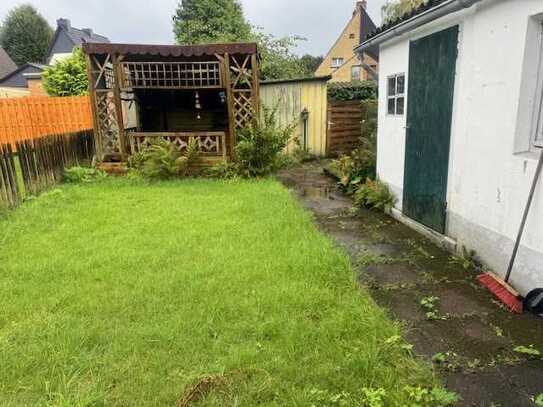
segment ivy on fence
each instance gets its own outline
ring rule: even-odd
[[[63,177],[64,169],[73,166],[82,164],[86,161],[90,161],[94,155],[94,144],[92,130],[58,135],[53,135],[32,140],[25,140],[16,142],[16,153],[10,144],[0,144],[0,207],[15,207],[26,195],[37,194],[61,181]]]

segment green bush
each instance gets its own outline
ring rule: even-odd
[[[348,194],[352,194],[357,187],[368,178],[375,179],[376,173],[377,145],[377,102],[373,100],[362,101],[363,114],[364,118],[361,125],[361,134],[357,148],[347,155],[345,155],[332,162],[330,170],[333,174],[339,178],[339,182]]]
[[[90,183],[102,180],[108,176],[105,172],[89,167],[84,167],[76,166],[69,168],[65,169],[64,174],[64,178],[65,182],[70,183]]]
[[[396,203],[396,198],[390,190],[387,184],[384,183],[379,180],[372,180],[368,178],[365,183],[360,185],[356,190],[354,194],[355,203],[360,206],[364,206],[370,209],[382,210],[382,211],[390,209]]]
[[[83,52],[80,48],[75,48],[72,55],[69,57],[58,61],[53,65],[46,68],[43,74],[43,86],[49,96],[79,96],[87,94],[88,88],[88,81],[86,71],[86,64]]]
[[[238,177],[239,171],[236,162],[221,161],[221,162],[205,170],[205,175],[212,178],[222,178],[229,179]]]
[[[377,99],[378,90],[376,82],[371,81],[357,81],[353,82],[330,83],[328,86],[328,99],[335,101],[369,100],[373,100]]]
[[[333,162],[335,172],[339,178],[339,182],[348,194],[352,194],[359,185],[364,182],[365,179],[375,179],[375,152],[370,150],[356,149],[349,155],[342,156],[341,158]]]
[[[252,123],[252,124],[238,132],[238,140],[235,150],[235,157],[238,174],[244,177],[259,177],[267,175],[278,169],[280,155],[293,135],[296,128],[296,123],[292,123],[284,127],[279,126],[277,122],[277,117],[278,105],[271,109],[263,105],[263,113],[262,118]]]
[[[143,177],[152,180],[163,180],[181,176],[186,176],[190,175],[191,167],[198,158],[200,153],[197,139],[191,139],[188,145],[186,153],[182,154],[173,143],[164,140],[154,141],[146,148],[141,152],[132,156],[129,163],[131,167],[139,171]]]

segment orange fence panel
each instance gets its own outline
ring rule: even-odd
[[[53,134],[60,134],[92,129],[93,125],[90,100],[89,96],[77,96],[73,97],[29,97],[0,99],[0,143],[9,143],[13,145],[18,141],[37,138]]]

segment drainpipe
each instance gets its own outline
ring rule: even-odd
[[[483,0],[450,0],[429,9],[387,30],[364,42],[354,49],[356,53],[361,53],[370,47],[381,44],[405,33],[444,16],[468,8]]]
[[[301,111],[301,116],[303,123],[303,149],[307,151],[308,147],[308,124],[309,112],[307,108],[304,108],[302,112]]]

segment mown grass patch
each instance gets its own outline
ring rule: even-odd
[[[407,405],[406,385],[432,387],[436,383],[429,369],[411,357],[398,339],[399,329],[355,282],[347,257],[314,226],[310,217],[276,180],[223,182],[207,180],[191,180],[150,184],[126,180],[110,180],[95,184],[65,186],[29,201],[0,221],[0,405],[174,405],[188,398],[191,405],[272,405],[360,405],[367,389],[384,389],[386,405]]]

